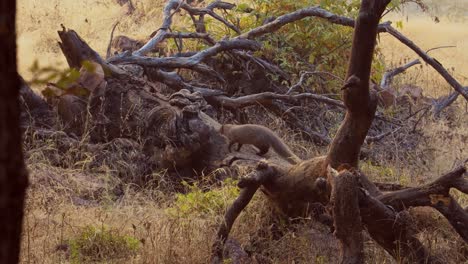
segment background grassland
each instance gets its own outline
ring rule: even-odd
[[[22,261],[26,263],[52,263],[91,262],[83,258],[74,259],[70,243],[89,236],[89,227],[96,231],[111,230],[114,235],[105,239],[108,248],[120,241],[139,241],[138,246],[116,247],[130,252],[105,260],[95,259],[91,261],[110,263],[207,263],[216,227],[224,212],[223,205],[233,200],[233,181],[214,187],[212,193],[204,194],[198,189],[189,188],[189,194],[180,198],[163,190],[122,185],[124,195],[116,198],[114,187],[120,185],[120,180],[111,173],[109,167],[89,168],[85,165],[93,159],[67,163],[67,169],[52,166],[46,154],[58,147],[52,142],[35,142],[27,139],[26,149],[31,185],[28,195],[24,227]],[[104,54],[108,43],[111,27],[116,20],[121,21],[116,34],[123,34],[136,38],[144,38],[159,27],[161,20],[162,1],[144,0],[134,1],[139,11],[131,17],[123,17],[119,6],[110,0],[50,0],[18,0],[18,37],[20,73],[27,79],[32,75],[28,69],[36,59],[43,66],[66,67],[66,62],[57,44],[60,24],[77,31],[99,54]],[[336,240],[320,226],[310,223],[290,229],[272,225],[267,216],[270,210],[262,194],[258,192],[253,202],[234,225],[232,236],[248,251],[262,253],[256,258],[258,263],[336,263],[338,248]],[[383,167],[362,162],[362,169],[378,180],[413,185],[424,183],[450,169],[454,161],[468,157],[468,121],[465,103],[459,100],[458,107],[453,110],[454,119],[427,120],[422,124],[425,140],[410,158],[395,159],[391,162],[383,161]],[[439,14],[441,22],[436,24],[428,15],[415,14],[410,8],[411,13],[391,14],[390,20],[403,20],[403,33],[424,49],[445,45],[455,45],[455,48],[441,49],[431,53],[462,83],[468,84],[468,21],[461,17],[450,19],[450,14]],[[467,260],[466,246],[447,226],[444,219],[435,216],[436,227],[420,235],[431,250],[445,259],[447,263],[462,263]],[[453,91],[434,71],[423,63],[397,78],[396,84],[412,83],[422,87],[426,96],[437,97]],[[414,53],[389,36],[381,33],[379,45],[389,69],[416,58]],[[282,121],[271,117],[262,121],[272,126],[296,150],[309,157],[325,153],[326,149],[304,142],[294,141]],[[384,251],[368,240],[366,247],[369,263],[395,263]],[[432,1],[434,10],[441,10],[445,3],[456,3],[466,8],[468,1]],[[385,145],[388,151],[399,153],[399,147],[397,143]],[[468,205],[467,196],[455,193],[464,206]],[[88,249],[99,245],[95,240],[89,239]],[[276,229],[281,229],[284,235],[274,240]],[[430,151],[430,159],[423,160]],[[207,201],[207,197],[216,201]]]

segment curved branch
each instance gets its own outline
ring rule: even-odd
[[[297,89],[302,86],[305,80],[305,76],[309,75],[318,74],[324,74],[329,75],[339,80],[344,81],[342,78],[331,73],[323,71],[315,71],[311,72],[307,71],[301,74],[300,77],[299,81],[294,85],[291,86],[286,93],[286,94],[290,94]]]
[[[250,40],[232,39],[234,40],[225,40],[217,42],[215,45],[199,52],[189,57],[174,57],[156,58],[122,53],[121,55],[110,59],[109,62],[114,63],[133,63],[148,67],[167,68],[191,68],[202,62],[206,59],[215,55],[221,52],[237,49],[250,50],[258,50],[262,46],[258,42]]]
[[[247,106],[256,105],[260,103],[271,102],[269,101],[275,100],[296,101],[300,100],[309,99],[328,104],[336,106],[340,108],[345,108],[343,102],[323,96],[309,93],[304,93],[292,95],[282,94],[278,94],[271,92],[266,92],[262,93],[233,98],[226,96],[218,96],[217,100],[224,106],[231,108],[242,108]]]
[[[468,213],[450,196],[449,192],[451,188],[455,188],[465,193],[468,193],[468,181],[462,177],[466,171],[466,169],[463,165],[442,176],[433,182],[420,187],[410,188],[390,193],[377,197],[381,202],[392,207],[397,211],[401,211],[413,206],[430,206],[435,208],[445,216],[463,239],[468,243]]]
[[[217,8],[224,9],[232,9],[235,5],[228,3],[219,1],[215,1],[207,6],[207,8],[195,8],[189,5],[183,0],[169,0],[164,8],[163,13],[163,21],[162,25],[155,36],[154,36],[142,47],[138,50],[132,53],[136,56],[143,56],[148,53],[161,42],[170,35],[169,29],[172,24],[172,17],[179,9],[183,9],[190,13],[190,15],[199,15],[201,16],[207,14],[222,22],[224,24],[239,34],[240,34],[240,30],[236,27],[230,23],[225,20],[214,12],[213,9]],[[175,9],[174,13],[171,12]],[[209,42],[212,40],[206,40]]]
[[[380,84],[381,88],[385,89],[386,88],[389,86],[395,76],[406,71],[409,68],[413,66],[421,63],[419,59],[416,59],[404,65],[385,72],[383,76]]]
[[[231,9],[235,7],[235,5],[233,4],[228,3],[219,1],[214,1],[205,8],[195,8],[183,2],[182,5],[182,9],[186,10],[188,12],[192,15],[199,15],[201,16],[207,14],[211,16],[217,20],[221,22],[229,28],[236,32],[237,34],[241,34],[241,32],[237,27],[230,23],[220,16],[216,14],[216,13],[212,10],[216,8],[223,9]]]
[[[241,38],[252,39],[263,35],[269,33],[276,31],[285,25],[307,17],[317,17],[325,19],[332,23],[350,27],[354,27],[355,23],[355,20],[347,17],[337,15],[319,7],[318,5],[314,7],[304,8],[285,15],[280,16],[271,22],[251,30],[238,36],[237,38]],[[378,31],[381,32],[385,31],[385,26],[389,22],[378,25]]]
[[[190,69],[216,77],[219,80],[224,81],[220,74],[215,71],[210,67],[201,63],[206,59],[215,55],[221,52],[237,49],[250,50],[257,50],[260,48],[260,44],[256,41],[240,39],[235,39],[231,40],[226,40],[220,41],[213,46],[201,51],[190,57],[172,57],[156,58],[136,55],[127,53],[123,53],[118,56],[112,58],[108,61],[113,64],[130,63],[148,67],[161,68],[185,68]]]
[[[169,0],[164,8],[163,13],[163,21],[162,25],[155,36],[150,39],[147,43],[138,50],[132,53],[137,56],[143,56],[149,52],[161,42],[165,37],[164,35],[168,32],[170,27],[172,24],[172,20],[173,14],[170,12],[174,9],[179,9],[181,4],[185,0]]]
[[[111,54],[111,49],[113,38],[114,32],[116,28],[119,23],[119,21],[118,21],[116,22],[115,22],[112,28],[111,32],[108,46],[106,52],[106,59],[109,59]]]
[[[212,248],[212,263],[222,263],[224,244],[228,237],[232,227],[236,219],[244,208],[246,207],[259,187],[264,183],[271,180],[277,173],[275,168],[264,162],[260,162],[257,166],[257,169],[252,173],[239,181],[238,185],[241,191],[238,197],[229,208],[226,212],[224,219],[219,228],[217,234],[217,238]]]

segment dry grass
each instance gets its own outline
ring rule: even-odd
[[[140,187],[123,183],[111,166],[102,163],[97,167],[90,166],[94,158],[84,153],[72,157],[73,153],[80,152],[79,148],[69,150],[67,156],[54,156],[65,163],[60,167],[50,160],[57,147],[54,142],[27,138],[26,149],[31,180],[24,226],[22,263],[68,263],[74,261],[70,257],[70,249],[65,246],[72,239],[79,237],[87,226],[108,229],[120,236],[129,236],[141,242],[135,254],[122,259],[106,259],[104,263],[207,263],[216,229],[224,210],[213,210],[208,213],[195,210],[189,215],[169,213],[167,208],[174,208],[177,197],[160,188]],[[57,39],[56,31],[62,24],[76,30],[102,55],[106,49],[111,26],[117,19],[122,21],[117,31],[141,39],[159,27],[162,1],[135,1],[146,16],[136,15],[122,19],[119,7],[110,0],[101,1],[89,0],[78,1],[66,0],[41,1],[37,0],[20,0],[18,17],[19,35],[19,61],[21,74],[28,78],[28,68],[36,58],[43,65],[65,66],[65,61],[55,43]],[[288,227],[270,218],[271,211],[262,194],[258,193],[251,204],[234,225],[232,237],[260,263],[337,263],[338,242],[322,226],[308,222]],[[422,124],[422,141],[417,148],[410,151],[402,150],[391,138],[380,148],[401,156],[391,160],[383,160],[381,167],[366,162],[362,164],[363,170],[369,173],[377,180],[417,185],[430,180],[453,166],[454,161],[468,157],[468,115],[460,100],[459,105],[441,120],[425,119]],[[457,48],[438,50],[432,54],[446,66],[453,69],[456,78],[467,83],[468,55],[464,52],[468,47],[468,37],[465,24],[444,21],[434,24],[423,18],[412,19],[404,24],[403,32],[425,49],[441,45],[457,45]],[[425,244],[449,263],[461,263],[467,259],[466,247],[443,220],[437,220],[437,229],[420,234]],[[414,83],[424,88],[425,93],[435,97],[452,91],[434,71],[423,65],[412,69],[397,79],[397,83]],[[285,127],[284,123],[271,115],[261,121],[277,131],[302,158],[313,157],[325,153],[326,148],[318,147],[291,134]],[[396,66],[405,60],[415,58],[414,54],[383,34],[381,44],[387,62]],[[395,263],[386,253],[369,240],[366,244],[367,263]],[[227,186],[214,186],[212,190],[221,192],[220,203],[228,204],[233,198],[226,190]],[[462,204],[468,205],[468,196],[455,193]],[[155,174],[154,177],[164,178],[164,175]]]
[[[465,52],[468,48],[468,21],[462,22],[452,22],[447,20],[447,18],[441,18],[440,22],[436,23],[427,16],[409,16],[408,20],[404,17],[395,15],[389,18],[393,21],[403,21],[403,29],[398,29],[417,45],[424,50],[444,46],[456,46],[448,48],[438,49],[430,52],[430,55],[434,57],[448,69],[459,82],[463,84],[468,82],[468,54]],[[433,97],[439,97],[447,94],[453,90],[439,74],[428,65],[423,62],[423,66],[416,66],[407,71],[404,77],[399,78],[405,81],[419,86],[424,89],[425,95]],[[417,58],[416,54],[397,40],[391,36],[386,34],[381,34],[380,46],[382,49],[386,62],[389,64],[390,68],[397,67]]]
[[[135,5],[139,11],[131,16],[122,15],[121,7],[112,0],[83,0],[79,1],[69,0],[53,0],[49,1],[33,0],[18,0],[18,49],[19,71],[26,80],[32,76],[28,69],[35,60],[39,61],[41,66],[53,66],[57,68],[64,68],[68,65],[57,44],[58,38],[57,30],[61,30],[61,24],[68,28],[76,30],[80,36],[84,38],[92,48],[101,54],[105,54],[109,40],[112,26],[116,21],[120,22],[116,30],[115,35],[123,34],[134,38],[141,39],[145,38],[160,26],[161,20],[161,12],[164,2],[160,0],[153,1],[149,0],[135,1]]]

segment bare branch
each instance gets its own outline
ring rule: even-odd
[[[402,127],[400,127],[394,130],[388,131],[378,135],[374,136],[366,136],[365,143],[368,144],[375,142],[376,142],[391,134],[393,134],[399,131]]]
[[[451,45],[444,45],[446,46],[441,46],[432,48],[427,50],[426,53],[429,53],[431,51],[444,48],[454,48],[457,46]]]
[[[164,35],[168,32],[170,27],[172,23],[172,15],[171,11],[174,9],[178,9],[184,0],[169,0],[165,7],[164,6],[163,15],[163,23],[157,34],[153,37],[142,47],[138,50],[132,53],[137,56],[142,56],[153,50],[153,48],[165,38]]]
[[[237,185],[242,189],[238,197],[229,208],[226,212],[224,219],[219,228],[217,234],[217,239],[213,245],[212,250],[212,263],[222,263],[224,244],[228,237],[233,224],[241,212],[248,204],[251,200],[253,196],[260,186],[267,181],[272,179],[277,173],[275,169],[264,162],[260,162],[257,167],[256,171],[255,171],[246,177],[241,179]]]
[[[390,85],[393,80],[393,76],[394,77],[399,74],[404,72],[409,68],[413,66],[421,63],[419,59],[416,59],[404,65],[385,72],[382,78],[380,86],[385,89],[386,88]]]
[[[216,1],[212,3],[205,8],[199,9],[200,8],[195,8],[189,5],[183,0],[169,0],[164,8],[163,13],[163,22],[161,27],[158,31],[145,45],[138,50],[132,53],[136,56],[142,56],[146,54],[152,50],[159,43],[165,39],[167,34],[169,34],[169,29],[172,24],[172,20],[173,14],[179,11],[179,9],[183,9],[190,13],[190,15],[199,15],[201,16],[207,14],[211,16],[220,21],[233,30],[240,34],[240,30],[236,27],[230,23],[225,20],[214,12],[213,9],[217,8],[224,9],[232,9],[234,5],[220,1]],[[175,10],[174,13],[170,11]]]
[[[111,49],[113,38],[114,32],[116,28],[119,23],[119,21],[118,21],[113,25],[112,29],[109,42],[107,49],[106,56],[106,60],[110,58]]]
[[[200,15],[200,16],[208,14],[209,15],[221,22],[229,28],[236,32],[237,34],[241,34],[241,32],[237,27],[230,23],[220,16],[216,14],[216,13],[212,10],[216,8],[223,9],[231,9],[235,7],[235,5],[229,3],[218,1],[214,1],[205,8],[195,8],[183,2],[182,5],[182,9],[186,10],[188,12],[192,15]]]
[[[455,91],[456,92],[451,93],[450,95],[439,98],[434,104],[434,108],[433,110],[434,116],[439,116],[443,109],[444,109],[452,104],[458,97],[459,93]],[[468,93],[468,87],[463,87],[464,93]]]
[[[142,66],[158,68],[185,68],[194,70],[215,77],[219,80],[223,81],[223,78],[215,71],[208,66],[202,63],[206,59],[215,55],[221,52],[236,49],[253,50],[257,50],[261,47],[257,41],[238,39],[234,39],[232,40],[225,40],[217,42],[215,45],[197,53],[195,55],[188,57],[173,57],[157,58],[134,55],[127,53],[123,53],[118,56],[112,58],[108,61],[113,64],[130,63],[137,64]]]
[[[345,107],[343,102],[323,96],[309,93],[304,93],[292,95],[281,94],[277,94],[272,92],[265,92],[263,93],[255,94],[234,98],[223,96],[218,97],[219,102],[224,106],[232,108],[238,108],[265,103],[277,99],[277,100],[294,101],[309,99],[343,108]]]
[[[468,101],[468,90],[465,90],[463,86],[454,78],[447,71],[438,61],[431,57],[425,52],[421,49],[413,42],[407,38],[390,25],[389,24],[385,26],[385,31],[387,32],[414,51],[427,63],[433,67],[457,92],[456,96],[449,98],[452,100],[450,103],[456,100],[459,93]]]
[[[318,74],[326,74],[331,76],[339,80],[344,81],[342,78],[331,73],[322,71],[318,71],[310,72],[307,71],[302,73],[298,82],[294,85],[290,87],[286,93],[286,94],[290,94],[297,89],[302,86],[305,80],[305,76],[309,75]]]
[[[450,196],[449,192],[451,188],[455,188],[465,193],[468,193],[468,182],[462,177],[466,173],[466,169],[464,166],[460,166],[442,176],[433,182],[420,187],[410,188],[382,195],[378,197],[381,202],[392,207],[393,208],[398,211],[404,210],[409,207],[416,206],[432,206],[443,214],[463,239],[468,242],[468,213]]]

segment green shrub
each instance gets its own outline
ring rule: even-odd
[[[237,181],[231,179],[227,179],[222,183],[222,187],[206,191],[202,190],[197,184],[191,185],[185,182],[183,184],[189,188],[189,192],[185,194],[177,194],[175,202],[173,206],[167,209],[167,213],[172,216],[187,218],[194,216],[201,217],[210,217],[222,214],[225,210],[239,194],[239,190],[237,186]]]
[[[353,33],[353,28],[337,25],[316,17],[308,17],[286,25],[274,33],[265,35],[256,39],[262,42],[262,49],[256,52],[256,56],[261,57],[278,65],[285,71],[298,78],[303,71],[311,71],[329,72],[339,77],[344,78],[346,74],[351,48]],[[357,16],[360,4],[360,0],[242,0],[235,9],[224,14],[225,18],[240,28],[241,32],[246,32],[261,25],[270,19],[307,7],[318,6],[335,14],[353,18]],[[216,39],[221,39],[226,36],[233,37],[238,34],[218,21],[206,16],[206,30]],[[326,92],[338,92],[343,82],[342,79],[313,75],[307,83],[311,84],[319,82],[326,85],[321,87],[328,87]],[[379,52],[377,49],[372,69],[372,78],[378,83],[384,70],[383,60],[379,56]],[[199,50],[207,46],[201,40],[190,40],[184,42],[184,48],[188,50]],[[190,17],[186,16],[182,27],[176,30],[184,31],[191,30],[186,25],[192,25]],[[278,76],[271,76],[271,78],[278,81]]]
[[[76,237],[69,240],[71,262],[76,263],[107,260],[114,259],[123,259],[135,255],[140,245],[139,240],[133,237],[125,235],[120,235],[117,230],[109,229],[103,227],[101,228],[97,228],[93,226],[86,226],[80,231]]]

